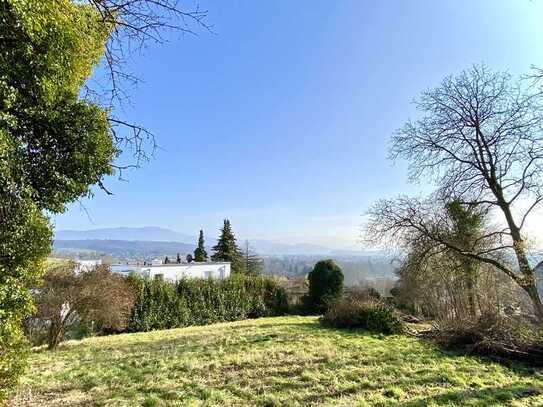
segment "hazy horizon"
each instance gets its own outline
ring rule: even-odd
[[[543,2],[517,1],[398,2],[316,1],[252,3],[247,1],[228,3],[208,0],[199,2],[201,8],[207,9],[216,34],[201,32],[196,36],[169,35],[169,45],[149,48],[131,62],[130,68],[143,82],[131,92],[131,105],[124,106],[125,118],[145,125],[155,133],[160,147],[151,161],[138,170],[122,174],[128,182],[111,177],[104,182],[115,195],[109,196],[97,189],[95,197],[70,206],[66,213],[52,217],[57,229],[158,226],[192,234],[202,228],[215,236],[224,218],[230,218],[237,235],[253,239],[275,240],[287,243],[311,243],[339,249],[357,249],[363,213],[374,200],[404,193],[418,195],[423,187],[408,184],[405,163],[394,164],[387,159],[387,145],[391,134],[409,118],[417,117],[411,102],[423,90],[437,85],[446,76],[483,62],[493,69],[506,70],[515,75],[529,73],[531,65],[543,65],[542,29]],[[541,240],[543,219],[539,214],[528,226]]]

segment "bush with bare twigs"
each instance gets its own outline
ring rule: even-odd
[[[375,297],[370,290],[360,290],[348,294],[339,301],[331,305],[320,321],[323,325],[333,327],[339,328],[360,329],[387,334],[392,334],[404,332],[404,326],[396,311],[381,300]]]
[[[99,266],[92,270],[77,273],[74,263],[66,263],[52,268],[45,274],[43,284],[34,290],[37,312],[30,321],[34,335],[40,334],[39,327],[43,328],[41,333],[45,338],[50,349],[54,348],[64,339],[67,332],[70,328],[83,326],[94,332],[118,332],[123,330],[127,327],[135,300],[135,293],[130,283],[121,276],[113,273],[106,266]]]

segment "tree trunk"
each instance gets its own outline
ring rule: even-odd
[[[55,348],[60,342],[63,330],[63,325],[61,321],[59,321],[53,322],[52,320],[51,325],[49,331],[48,344],[48,348],[51,350]]]
[[[536,316],[540,324],[543,324],[543,304],[536,285],[535,281],[532,282],[525,287],[523,287],[528,294],[531,300],[534,310]]]
[[[476,318],[478,313],[477,310],[476,292],[477,282],[477,266],[473,260],[468,258],[461,259],[464,276],[466,284],[467,297],[468,303],[468,310],[469,314],[472,319]]]
[[[474,319],[477,317],[477,311],[476,298],[475,287],[476,285],[474,280],[473,275],[468,275],[467,278],[467,286],[468,304],[470,316]]]
[[[526,291],[533,305],[535,315],[540,325],[543,325],[543,304],[537,288],[535,273],[530,266],[525,249],[525,243],[520,232],[519,228],[514,221],[509,204],[506,202],[500,189],[496,195],[500,206],[503,212],[510,231],[513,242],[514,250],[522,277],[522,278],[516,282]]]

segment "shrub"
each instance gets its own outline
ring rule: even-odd
[[[493,312],[481,315],[477,318],[467,318],[463,320],[453,319],[439,320],[435,329],[426,333],[440,345],[449,348],[466,351],[471,353],[494,357],[524,361],[539,366],[543,366],[543,330],[535,323],[519,315],[504,315]]]
[[[225,280],[203,279],[183,279],[175,283],[165,281],[144,279],[138,276],[134,275],[128,278],[135,288],[137,295],[137,299],[132,314],[129,326],[129,330],[133,332],[175,328],[194,325],[204,325],[217,322],[230,321],[267,316],[283,315],[288,312],[288,303],[285,290],[275,280],[259,276],[234,275]]]
[[[34,290],[37,313],[28,325],[37,328],[44,327],[49,348],[55,348],[64,338],[68,329],[73,328],[77,330],[95,330],[109,332],[118,332],[126,329],[134,303],[134,293],[131,285],[121,276],[113,273],[106,266],[99,266],[92,270],[78,273],[75,272],[75,263],[63,263],[48,270],[44,276],[43,284]]]
[[[309,287],[309,291],[303,300],[306,310],[311,313],[323,313],[336,301],[341,297],[343,289],[344,276],[339,266],[332,260],[324,260],[316,263],[313,269],[308,275]]]
[[[354,295],[350,295],[332,305],[320,320],[323,325],[339,328],[345,328],[360,329],[387,334],[401,333],[404,329],[402,322],[391,307],[380,301],[368,297],[364,298]]]

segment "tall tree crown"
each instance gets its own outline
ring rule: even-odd
[[[214,253],[211,258],[215,261],[226,261],[231,262],[232,272],[235,273],[242,273],[245,271],[243,259],[243,256],[236,242],[236,239],[233,233],[229,219],[225,219],[222,227],[220,236],[216,244],[213,248]]]
[[[200,230],[198,242],[198,245],[194,252],[194,261],[199,262],[203,262],[207,261],[208,257],[208,255],[205,249],[205,244],[203,230]]]

